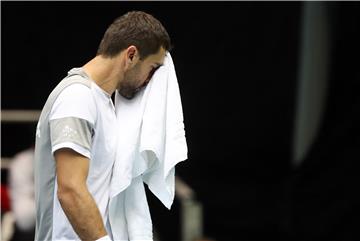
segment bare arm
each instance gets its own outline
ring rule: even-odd
[[[107,235],[100,212],[93,198],[87,188],[86,183],[89,167],[89,159],[81,155],[70,149],[65,149],[56,150],[55,154],[58,190],[57,195],[61,205],[74,230],[82,240],[96,240],[106,235]]]

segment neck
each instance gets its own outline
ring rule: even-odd
[[[120,72],[120,67],[115,68],[118,64],[115,59],[109,58],[105,58],[101,56],[97,56],[91,60],[83,66],[83,69],[96,84],[110,95],[116,90],[118,84]]]

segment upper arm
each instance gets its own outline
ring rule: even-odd
[[[53,153],[62,148],[69,148],[89,158],[91,157],[92,138],[94,134],[97,111],[95,102],[90,88],[82,84],[73,84],[64,89],[57,98],[52,107],[49,118],[51,143]]]
[[[58,150],[54,153],[56,164],[56,171],[57,177],[58,187],[60,191],[67,191],[75,189],[82,186],[86,185],[86,180],[88,175],[89,165],[89,159],[86,157],[68,148],[63,148]]]
[[[85,184],[89,169],[89,163],[91,156],[92,139],[94,132],[94,127],[96,116],[96,106],[90,88],[82,84],[72,84],[64,89],[57,98],[53,105],[49,118],[51,144],[53,153],[56,163],[56,170],[58,186],[60,191],[78,187]]]

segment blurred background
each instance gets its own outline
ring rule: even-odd
[[[20,153],[33,145],[35,122],[12,121],[10,110],[40,111],[50,92],[71,68],[81,66],[95,56],[98,45],[107,27],[117,17],[130,10],[144,10],[159,19],[168,31],[174,46],[172,54],[180,87],[189,152],[189,159],[177,166],[177,175],[192,195],[178,195],[170,212],[154,196],[148,195],[157,239],[163,241],[191,241],[206,237],[219,241],[289,240],[299,241],[316,240],[339,241],[360,240],[360,201],[358,193],[360,181],[358,163],[360,159],[360,64],[360,2],[230,2],[146,2],[1,2],[1,141],[2,227],[5,214],[14,209],[11,200],[10,169]],[[20,170],[25,165],[17,165],[16,170]],[[21,224],[15,224],[15,230],[21,228]]]

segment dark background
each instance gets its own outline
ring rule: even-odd
[[[130,10],[143,10],[152,14],[160,20],[168,31],[174,45],[172,53],[181,91],[189,153],[189,159],[177,166],[177,174],[196,191],[198,199],[204,206],[204,233],[220,241],[259,240],[360,240],[358,184],[359,139],[360,23],[360,4],[356,2],[325,2],[331,21],[331,38],[332,42],[325,114],[314,143],[299,167],[292,166],[292,151],[301,39],[301,27],[304,2],[51,2],[1,2],[1,109],[41,109],[49,93],[71,68],[82,66],[95,55],[99,43],[108,25],[117,17]],[[172,211],[168,211],[150,195],[149,202],[152,207],[153,222],[161,240],[172,241],[180,240],[179,202],[175,202]],[[1,155],[10,157],[33,142],[33,126],[1,123]]]

